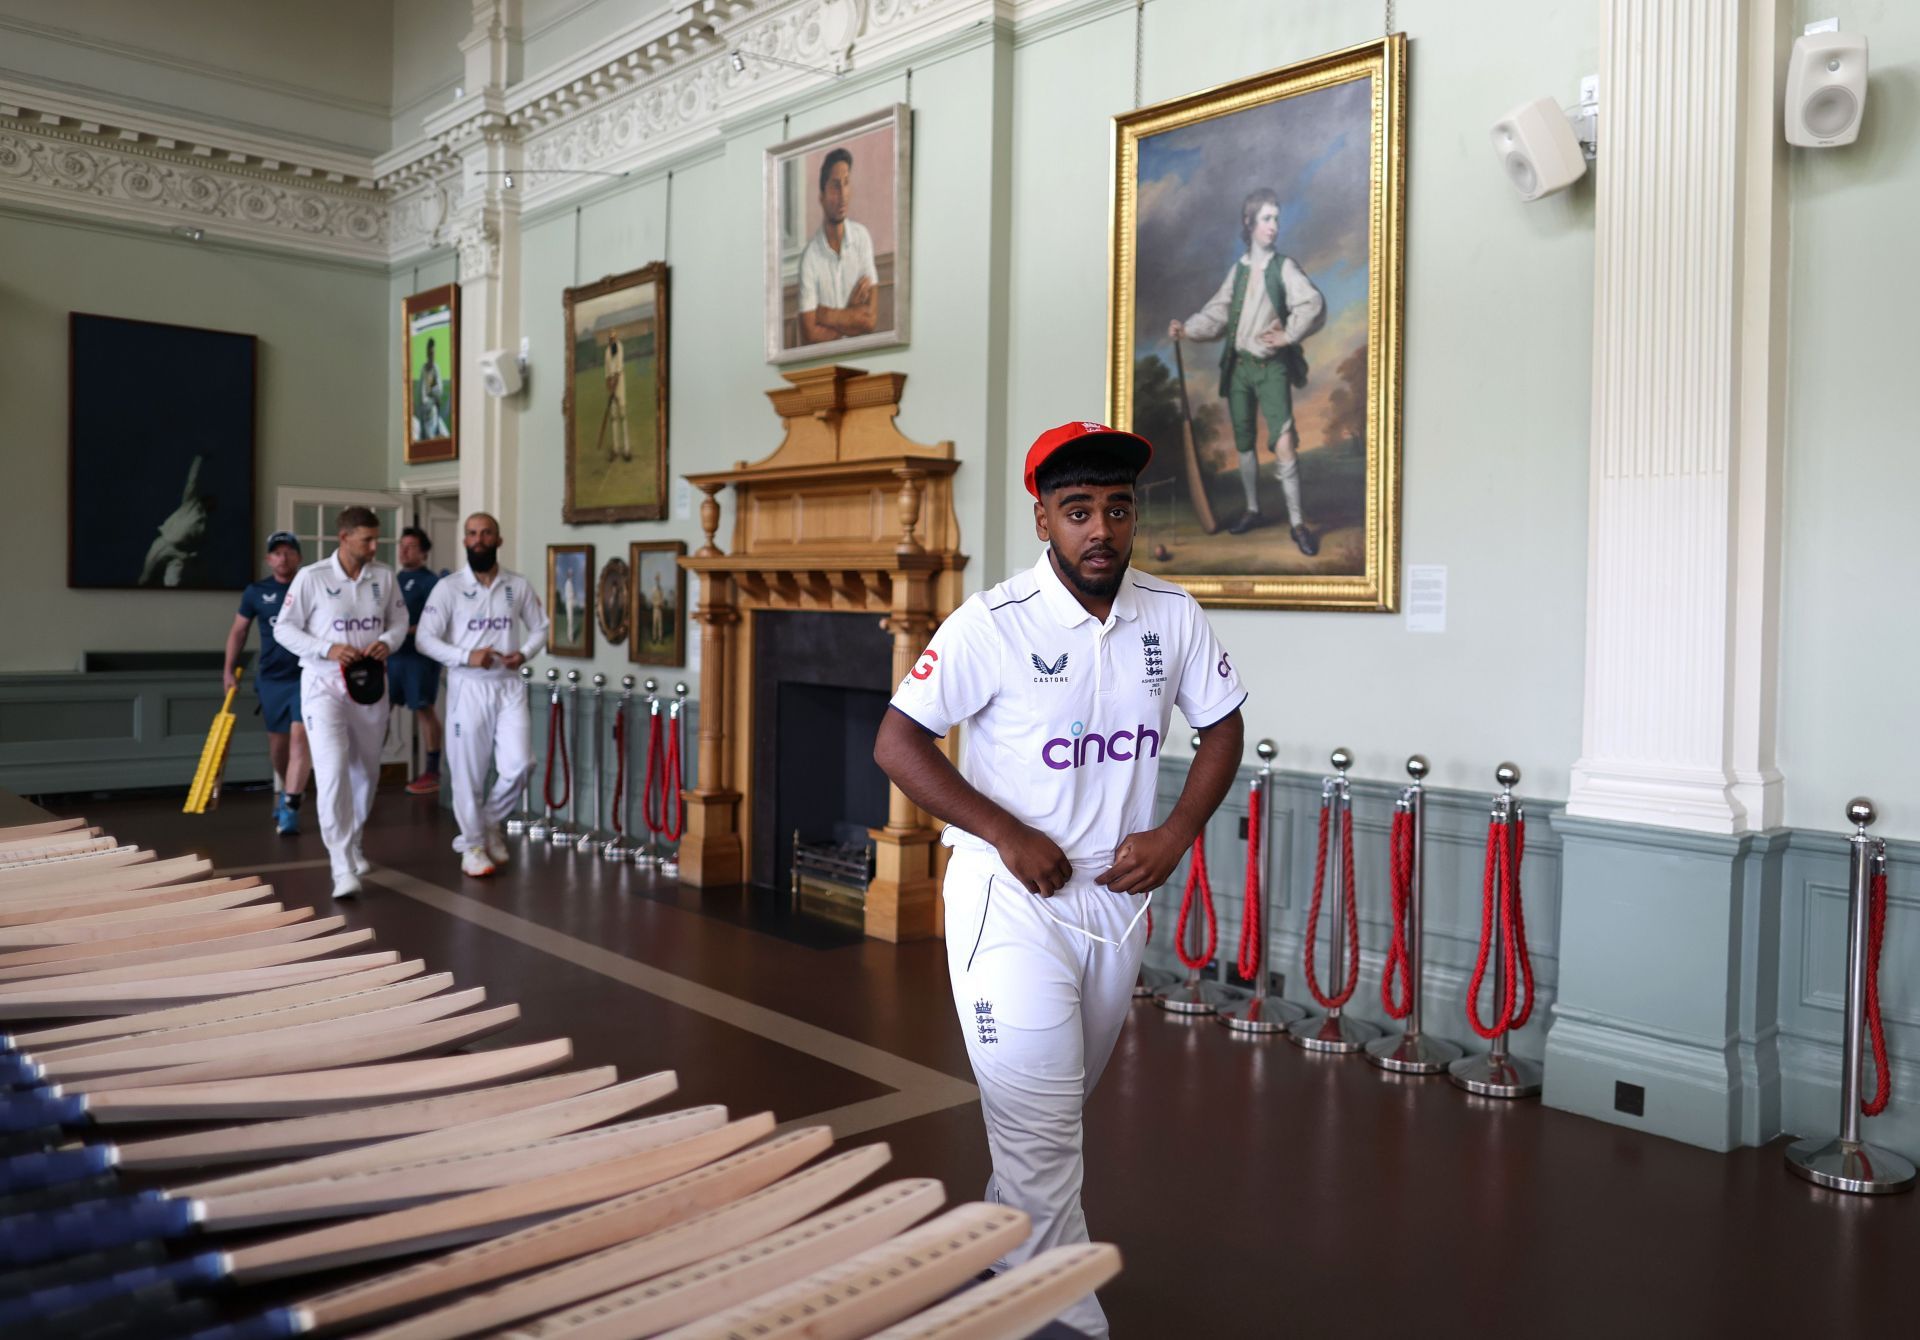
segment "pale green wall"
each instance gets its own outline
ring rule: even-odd
[[[256,526],[260,543],[271,528],[276,485],[305,483],[360,488],[384,486],[390,378],[381,305],[387,290],[383,274],[347,266],[173,239],[163,234],[0,213],[0,404],[6,406],[0,448],[7,494],[15,503],[0,531],[0,568],[8,572],[6,615],[19,634],[0,643],[0,670],[75,670],[84,650],[220,648],[237,602],[237,593],[71,591],[66,588],[68,312],[77,311],[251,333],[259,336]]]
[[[1868,35],[1872,73],[1861,137],[1851,147],[1791,150],[1792,205],[1779,762],[1786,779],[1786,821],[1794,826],[1840,829],[1846,800],[1862,792],[1877,799],[1884,817],[1875,831],[1889,836],[1920,837],[1920,806],[1913,802],[1914,743],[1920,739],[1920,697],[1914,672],[1920,638],[1911,610],[1920,582],[1920,549],[1913,544],[1915,499],[1920,497],[1920,452],[1915,449],[1914,416],[1902,390],[1912,384],[1920,279],[1912,243],[1913,220],[1920,215],[1920,143],[1912,133],[1920,86],[1914,60],[1920,45],[1920,7],[1803,0],[1796,23],[1838,14],[1845,29]]]

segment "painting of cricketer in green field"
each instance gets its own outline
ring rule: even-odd
[[[665,518],[668,463],[668,278],[665,263],[659,263],[564,292],[569,372],[564,397],[566,455],[565,522],[656,520]]]

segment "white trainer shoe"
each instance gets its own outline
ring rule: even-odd
[[[469,848],[462,853],[461,868],[464,875],[478,878],[492,875],[495,871],[494,863],[486,851],[478,848]]]
[[[493,861],[496,866],[504,866],[509,862],[511,853],[503,831],[499,829],[490,829],[487,834],[485,840],[486,853]]]
[[[372,866],[360,845],[356,844],[349,852],[349,864],[354,874],[363,876],[371,872]]]
[[[333,900],[343,900],[357,897],[362,891],[362,885],[355,875],[349,873],[337,877],[333,885],[332,896]]]

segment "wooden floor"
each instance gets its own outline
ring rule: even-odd
[[[1526,1334],[1600,1337],[1912,1334],[1914,1310],[1906,1271],[1920,1256],[1920,1197],[1872,1201],[1822,1192],[1787,1175],[1777,1147],[1718,1155],[1542,1108],[1474,1101],[1442,1081],[1392,1081],[1356,1059],[1317,1058],[1278,1041],[1252,1042],[1139,1005],[1087,1115],[1087,1212],[1094,1236],[1121,1245],[1127,1270],[1103,1296],[1116,1337]],[[553,848],[534,850],[493,880],[463,879],[442,809],[397,791],[382,793],[365,847],[377,870],[364,897],[339,909],[382,941],[525,1010],[501,1044],[570,1035],[584,1064],[616,1063],[626,1077],[673,1067],[686,1103],[725,1102],[737,1115],[768,1108],[787,1121],[828,1112],[893,1145],[895,1175],[938,1175],[955,1201],[977,1197],[989,1167],[939,942],[895,946],[800,931],[738,892],[707,895]],[[197,850],[238,871],[267,870],[285,902],[327,904],[329,885],[318,835],[273,836],[263,795],[231,795],[214,815],[181,817],[177,798],[54,804],[167,854]]]

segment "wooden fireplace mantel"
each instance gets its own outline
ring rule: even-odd
[[[895,427],[905,374],[875,374],[837,365],[781,374],[790,385],[767,393],[787,432],[766,459],[688,478],[702,493],[703,546],[680,563],[698,577],[702,656],[702,709],[695,785],[687,791],[688,827],[681,851],[682,877],[697,886],[733,884],[744,879],[752,818],[753,658],[755,611],[814,610],[876,615],[892,639],[891,682],[906,678],[936,628],[964,597],[952,478],[958,466],[952,443],[918,444]],[[934,831],[924,813],[891,787],[888,823],[870,832],[876,843],[876,875],[867,892],[866,933],[892,941],[939,933]],[[735,494],[732,552],[719,548],[720,492]]]

